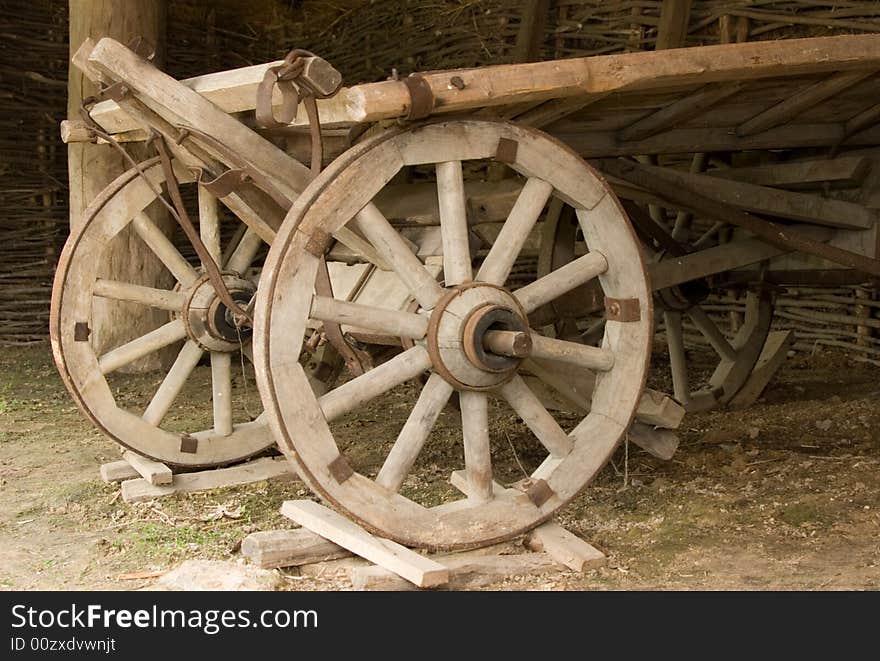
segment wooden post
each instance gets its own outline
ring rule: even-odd
[[[683,47],[687,33],[692,0],[663,0],[655,49],[658,50]]]
[[[112,37],[126,43],[139,35],[156,48],[156,61],[162,61],[165,15],[165,0],[106,0],[100,3],[89,0],[69,0],[71,57],[86,38]],[[130,167],[112,146],[104,144],[75,143],[68,145],[68,164],[70,188],[69,210],[71,232],[78,230],[83,220],[83,211],[108,184]],[[100,353],[159,326],[168,315],[142,306],[114,303],[97,298],[92,321],[92,341]],[[134,232],[129,228],[120,233],[112,247],[107,262],[98,265],[104,278],[151,286],[165,286],[170,284],[170,275]],[[99,90],[77,67],[70,65],[68,79],[68,119],[80,119],[81,101]],[[144,371],[159,367],[171,356],[169,351],[139,360],[127,367],[126,371]],[[126,145],[136,162],[148,156],[141,145]],[[154,217],[160,226],[167,227],[164,215]]]

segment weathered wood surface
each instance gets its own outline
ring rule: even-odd
[[[172,483],[173,474],[170,468],[164,464],[147,458],[131,451],[125,451],[123,454],[123,459],[130,464],[141,477],[152,485],[167,485]]]
[[[718,45],[669,51],[641,52],[524,64],[502,65],[422,74],[434,94],[438,114],[491,106],[541,101],[565,97],[581,97],[577,103],[587,104],[591,97],[627,90],[654,90],[681,85],[698,85],[730,81],[880,68],[880,35],[862,35]],[[409,110],[410,100],[408,89],[402,81],[386,81],[343,88],[334,98],[318,101],[323,125],[371,122],[405,116]],[[253,109],[257,87],[267,68],[279,64],[271,63],[197,77],[182,82],[186,87],[199,93],[225,111],[231,113]],[[95,117],[104,127],[114,132],[138,129],[111,101],[95,109]],[[449,82],[452,75],[460,77],[464,85],[460,89]],[[296,124],[306,122],[304,112],[298,112]]]
[[[279,477],[296,478],[288,461],[283,457],[257,459],[247,463],[229,467],[190,473],[182,473],[174,476],[171,485],[153,485],[143,479],[136,479],[122,482],[121,488],[124,502],[140,502],[178,493],[187,493],[240,485]]]
[[[270,530],[251,533],[242,541],[241,548],[242,555],[261,568],[265,569],[305,565],[353,556],[352,552],[324,538],[305,528],[287,530]]]
[[[526,536],[525,543],[527,547],[536,552],[545,552],[558,562],[573,571],[579,572],[604,566],[607,562],[605,554],[572,533],[554,521],[550,521],[537,527]]]
[[[374,536],[353,522],[339,514],[313,501],[284,501],[281,510],[282,514],[315,533],[390,571],[420,587],[434,587],[448,582],[449,572],[445,567],[395,542]]]

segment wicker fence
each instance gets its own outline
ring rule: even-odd
[[[392,0],[352,3],[331,3],[314,0],[294,3],[271,0],[236,1],[169,0],[166,69],[178,78],[280,58],[292,45],[316,50],[339,67],[348,83],[371,81],[420,70],[474,66],[511,61],[523,3],[511,0],[438,0],[431,2]],[[0,345],[14,345],[44,341],[47,334],[48,304],[55,261],[67,234],[67,196],[66,151],[58,136],[58,124],[66,113],[67,45],[67,2],[62,0],[0,0],[0,243]],[[697,0],[694,4],[687,45],[718,44],[725,29],[750,40],[880,31],[880,2],[790,2]],[[571,57],[652,48],[656,40],[661,0],[553,0],[550,5],[542,58]],[[801,348],[825,345],[854,350],[867,359],[880,360],[880,308],[875,291],[857,288],[802,291],[784,295],[776,323],[797,329]],[[719,300],[718,305],[734,306],[735,302]]]

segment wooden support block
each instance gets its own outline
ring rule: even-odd
[[[465,552],[442,556],[434,556],[434,559],[446,566],[449,572],[449,582],[440,588],[445,589],[471,589],[491,585],[512,577],[529,576],[538,576],[558,573],[562,567],[547,553],[526,553],[506,555],[487,555],[476,552]],[[349,570],[349,575],[355,590],[388,591],[400,591],[416,589],[412,584],[388,570],[377,566],[355,567]]]
[[[101,479],[106,483],[117,482],[134,479],[140,477],[139,473],[134,469],[130,463],[124,460],[103,464],[100,468]]]
[[[629,440],[655,457],[664,460],[670,460],[679,446],[679,438],[674,432],[663,429],[656,429],[652,426],[635,421],[628,432]]]
[[[129,463],[141,477],[152,485],[168,485],[172,483],[173,475],[171,469],[164,464],[147,458],[131,451],[125,451],[122,458]]]
[[[124,502],[139,502],[179,493],[187,493],[245,484],[285,476],[295,479],[295,475],[288,461],[283,457],[267,457],[230,467],[175,475],[170,485],[153,485],[143,479],[128,480],[122,483],[122,494]]]
[[[788,330],[786,331],[774,331],[769,334],[755,367],[746,382],[730,402],[731,408],[744,408],[749,406],[757,400],[774,375],[783,364],[794,341],[795,337],[794,331]]]
[[[329,541],[305,528],[286,530],[271,530],[252,533],[243,539],[241,546],[241,554],[262,569],[296,566],[328,561],[353,556],[351,552]]]
[[[312,501],[301,500],[284,502],[281,508],[282,514],[316,533],[364,558],[393,572],[420,587],[434,587],[449,582],[449,572],[446,567],[395,542],[374,536],[353,522],[326,507]]]
[[[651,389],[645,389],[636,411],[636,420],[644,424],[669,429],[678,429],[685,413],[684,407],[667,394]]]
[[[580,572],[603,566],[608,562],[605,554],[552,520],[534,529],[526,538],[526,546],[535,552],[545,552],[558,562],[575,571]]]

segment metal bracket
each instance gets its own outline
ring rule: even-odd
[[[338,455],[328,466],[328,471],[337,483],[342,484],[352,476],[354,472],[350,465],[342,455]]]
[[[499,141],[495,156],[495,160],[502,163],[511,164],[515,162],[518,148],[518,142],[514,140],[506,138],[500,138]]]
[[[214,180],[207,181],[202,178],[204,174],[204,170],[199,170],[198,183],[214,196],[218,198],[223,198],[241,188],[242,186],[250,181],[250,175],[241,169],[230,169],[217,176]]]
[[[529,487],[526,493],[533,504],[539,508],[547,502],[555,493],[544,479],[538,479]]]
[[[74,326],[74,340],[78,342],[83,342],[88,341],[91,331],[89,327],[87,322],[76,322]]]
[[[195,437],[187,433],[183,433],[180,438],[180,452],[185,453],[193,454],[197,453],[198,447],[198,438]]]
[[[627,322],[634,322],[640,320],[640,303],[638,299],[617,299],[606,297],[605,302],[606,317],[608,321]]]
[[[409,93],[410,99],[409,111],[407,117],[408,120],[419,120],[427,117],[432,113],[435,103],[435,99],[430,85],[424,77],[418,74],[414,74],[402,79]]]

